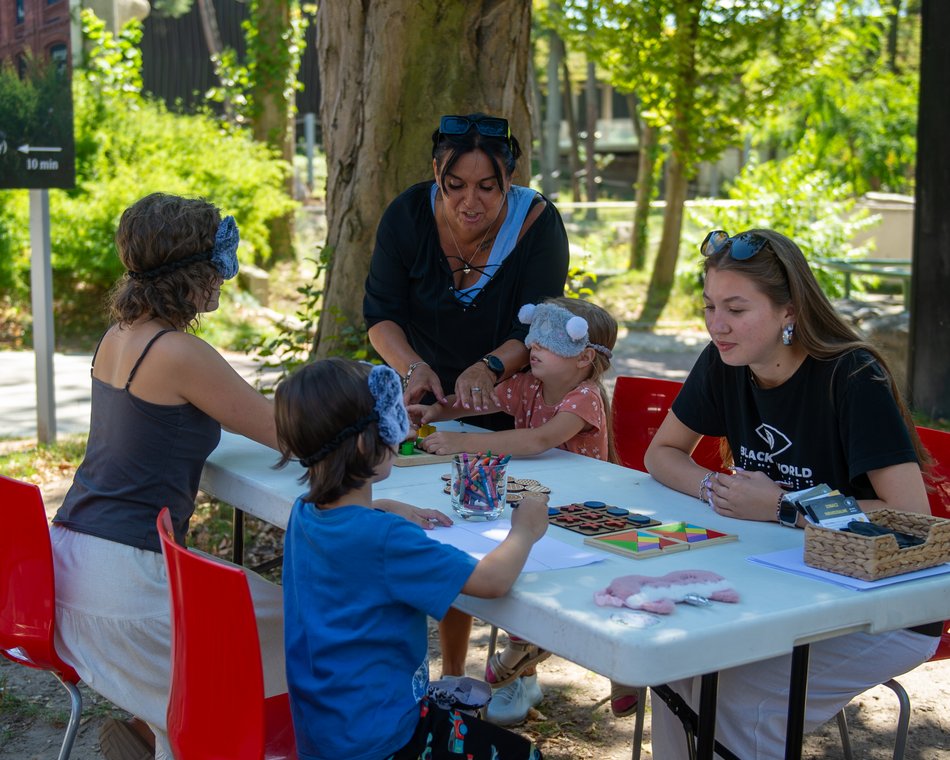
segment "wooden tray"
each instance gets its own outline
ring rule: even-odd
[[[444,455],[431,454],[423,451],[417,450],[409,455],[397,454],[394,462],[394,466],[403,467],[441,463],[451,462],[453,458],[452,454]]]

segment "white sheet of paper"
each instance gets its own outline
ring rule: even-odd
[[[748,561],[792,573],[836,584],[845,587],[861,591],[940,574],[950,572],[950,564],[944,564],[922,570],[902,574],[874,581],[867,581],[809,566],[803,562],[803,548],[795,548],[747,557]]]
[[[438,527],[427,533],[430,537],[443,543],[450,544],[476,558],[481,559],[493,549],[506,537],[511,528],[510,520],[498,520],[490,522],[457,523],[450,527]],[[603,561],[603,556],[582,549],[544,535],[532,548],[523,572],[537,572],[583,566]]]

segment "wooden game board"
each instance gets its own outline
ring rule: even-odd
[[[738,535],[723,533],[686,522],[663,523],[644,530],[629,530],[624,532],[590,536],[584,540],[585,544],[628,557],[636,559],[717,544],[737,540]]]
[[[650,532],[670,539],[687,543],[691,548],[738,540],[738,535],[719,532],[686,522],[674,522],[660,525],[656,527],[650,528]]]
[[[550,507],[548,511],[549,523],[587,536],[594,536],[628,530],[635,528],[641,529],[661,525],[659,521],[624,508],[610,505],[597,501],[589,501],[557,507]]]
[[[585,544],[624,556],[638,559],[680,551],[684,551],[690,548],[688,544],[661,536],[647,530],[627,530],[622,532],[589,537],[584,540]]]
[[[393,463],[395,466],[402,467],[451,462],[453,458],[452,454],[444,455],[431,454],[422,450],[417,449],[411,454],[397,454]]]

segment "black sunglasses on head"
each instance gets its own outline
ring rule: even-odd
[[[475,119],[459,115],[445,115],[440,118],[439,134],[457,136],[466,134],[473,127],[483,136],[503,139],[510,142],[510,131],[508,121],[504,118],[489,116],[485,116]]]
[[[707,234],[700,246],[701,255],[708,257],[715,255],[723,251],[728,244],[731,258],[742,261],[752,258],[767,244],[767,239],[755,233],[741,233],[731,238],[725,230],[714,230]]]

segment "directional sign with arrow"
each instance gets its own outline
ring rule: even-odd
[[[62,147],[47,147],[31,146],[28,144],[18,147],[18,151],[28,154],[31,152],[62,152]]]
[[[61,69],[52,64],[39,63],[29,68],[24,78],[0,76],[0,189],[17,189],[72,188],[75,184],[75,166],[72,99],[69,68]],[[21,91],[34,90],[39,97],[25,97],[29,92],[11,92],[15,89]],[[27,108],[22,107],[25,102],[31,105]]]

